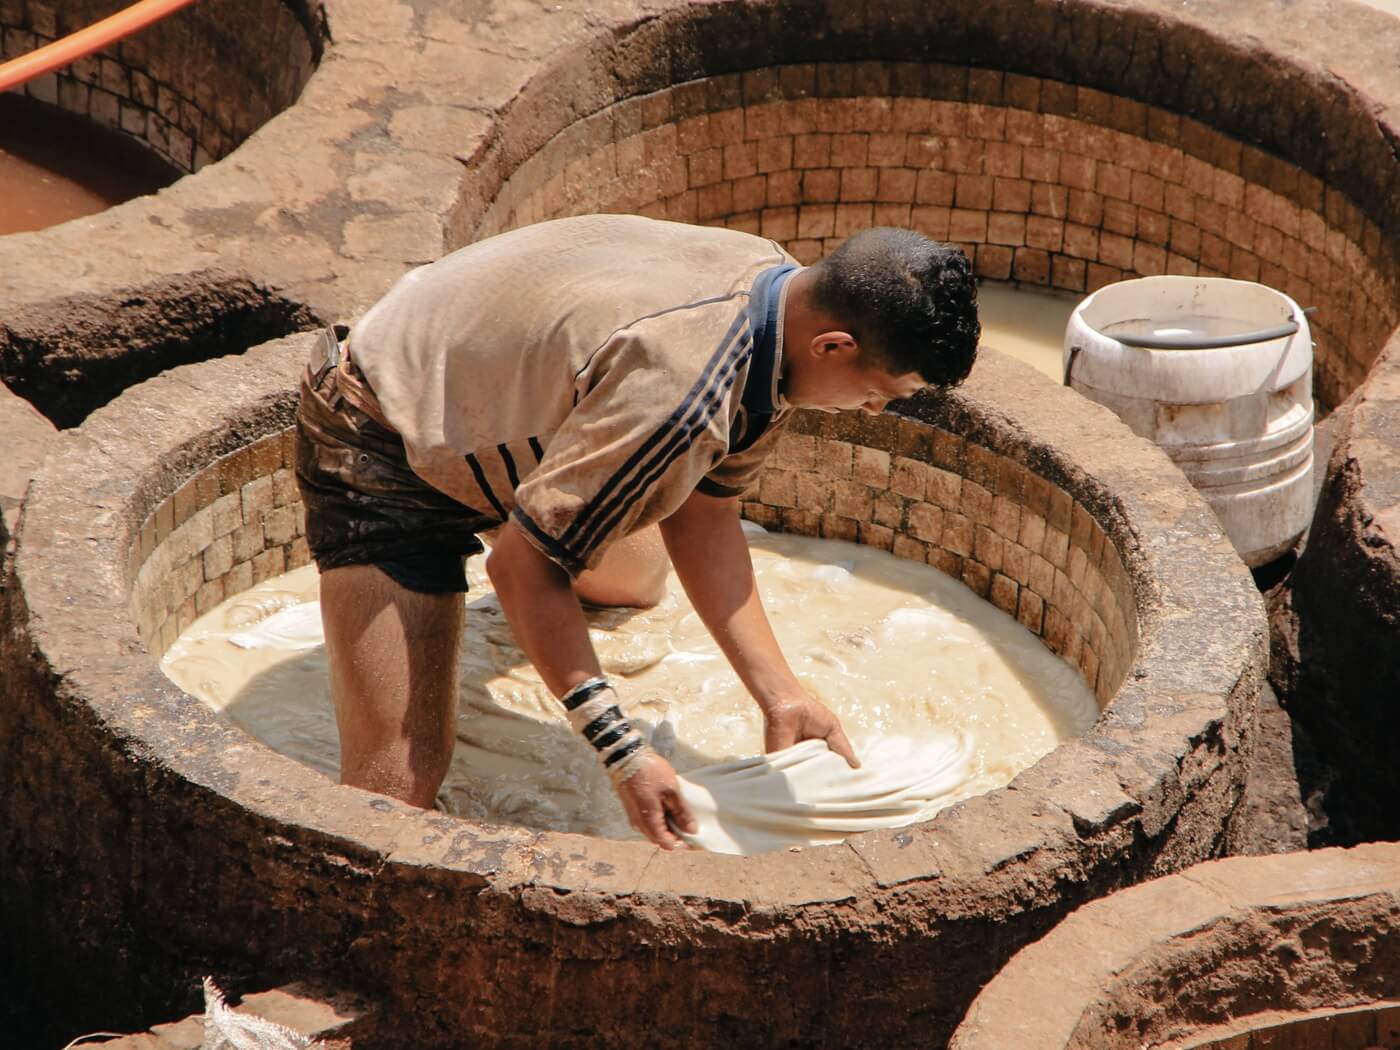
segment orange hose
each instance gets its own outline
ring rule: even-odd
[[[191,4],[196,0],[141,0],[131,6],[94,24],[20,57],[0,65],[0,92],[7,91],[28,81],[69,64],[140,30],[176,11]]]

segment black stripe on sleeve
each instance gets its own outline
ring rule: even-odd
[[[542,462],[544,455],[544,449],[536,436],[532,436],[528,438],[528,442],[537,462]]]
[[[474,454],[469,453],[464,457],[470,468],[481,490],[495,510],[500,520],[504,521],[507,516],[507,512],[494,493],[480,464]]]
[[[509,450],[508,446],[503,443],[497,446],[500,455],[504,464],[512,490],[518,489],[520,483],[514,459]]]
[[[526,514],[519,505],[511,511],[510,518],[526,530],[545,551],[549,557],[558,563],[573,576],[579,575],[586,567],[583,561],[562,545],[553,537],[548,534]]]
[[[687,422],[686,429],[673,435],[672,439],[646,466],[646,473],[638,475],[625,491],[617,495],[605,509],[605,515],[591,531],[587,542],[582,551],[585,560],[601,540],[612,530],[625,514],[690,446],[697,435],[703,431],[722,406],[726,395],[733,387],[737,378],[737,366],[743,359],[742,354],[722,383],[710,393]]]
[[[654,448],[679,426],[695,401],[711,383],[713,375],[729,354],[734,342],[748,326],[747,310],[740,310],[718,346],[707,362],[702,373],[664,423],[656,429],[606,481],[560,539],[563,543],[571,545],[580,540],[591,530],[592,520],[602,509],[613,492],[641,464]]]
[[[696,490],[706,495],[718,498],[732,498],[740,495],[746,490],[718,484],[707,477],[701,479],[696,486]]]

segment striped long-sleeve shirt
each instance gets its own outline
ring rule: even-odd
[[[513,519],[541,551],[573,574],[596,564],[611,542],[673,513],[696,488],[713,495],[737,495],[753,480],[788,413],[780,394],[782,301],[794,262],[776,243],[746,234],[626,216],[586,216],[534,225],[474,244],[406,275],[350,332],[350,349],[386,420],[403,436],[410,463],[421,478],[492,520]]]

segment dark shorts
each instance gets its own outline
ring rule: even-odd
[[[422,593],[462,593],[468,590],[464,559],[484,549],[476,533],[499,524],[437,490],[418,477],[409,466],[401,437],[349,403],[336,391],[337,369],[312,362],[302,379],[296,423],[296,475],[306,512],[307,539],[312,557],[321,571],[352,565],[375,565],[406,589]]]

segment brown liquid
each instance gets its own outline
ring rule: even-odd
[[[0,95],[0,235],[36,230],[96,212],[170,184],[181,174],[129,137],[52,106],[18,95]]]

